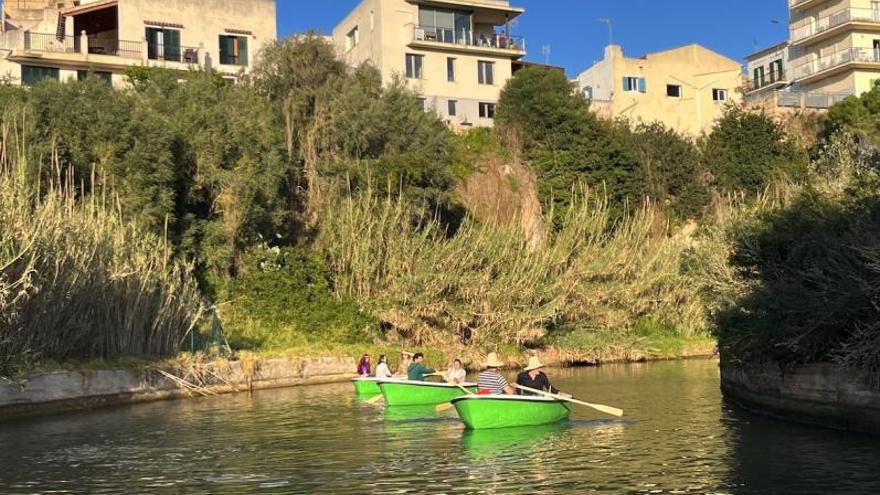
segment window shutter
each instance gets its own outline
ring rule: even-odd
[[[643,77],[638,79],[638,91],[642,93],[646,93],[646,79]]]
[[[628,86],[628,79],[627,77],[623,77],[622,80],[622,87],[623,91],[629,91],[630,89]]]
[[[248,37],[239,37],[239,57],[240,65],[246,66],[249,64],[248,57]]]
[[[181,61],[180,40],[180,30],[166,29],[163,32],[165,55],[166,60]]]

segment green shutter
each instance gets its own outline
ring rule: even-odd
[[[146,30],[146,38],[148,46],[148,59],[155,60],[159,58],[158,33],[162,30],[154,28],[149,28],[149,26]]]
[[[248,65],[248,37],[239,37],[239,65],[246,66]]]
[[[233,46],[232,38],[228,36],[220,35],[219,38],[220,58],[219,63],[225,65],[230,64],[230,60],[232,56],[232,50]]]
[[[164,46],[164,55],[166,60],[177,61],[181,61],[180,30],[166,29],[163,30]]]
[[[638,79],[638,91],[641,93],[646,93],[647,88],[646,87],[646,79],[643,77],[639,78]]]
[[[624,91],[628,91],[632,89],[630,87],[629,89],[627,83],[628,78],[627,77],[623,77],[622,80],[622,90]]]

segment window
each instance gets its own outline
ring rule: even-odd
[[[583,94],[586,99],[591,100],[593,99],[593,90],[592,86],[585,86],[583,89]]]
[[[713,89],[712,91],[713,101],[719,101],[723,102],[728,100],[728,91],[725,89]]]
[[[764,67],[758,67],[754,69],[753,75],[755,87],[759,88],[764,86],[765,82],[765,74]]]
[[[623,92],[635,92],[646,93],[646,80],[644,77],[626,76],[623,79]]]
[[[493,103],[479,102],[479,118],[494,119],[495,115],[495,104]]]
[[[449,100],[448,103],[448,112],[447,112],[449,116],[456,116],[457,114],[457,100]]]
[[[486,85],[494,85],[494,62],[478,61],[478,80],[479,84]]]
[[[417,100],[419,103],[419,108],[422,110],[427,110],[427,99],[423,97],[418,97]]]
[[[180,31],[175,29],[168,29],[147,27],[146,34],[148,57],[151,60],[158,60],[181,61]]]
[[[422,39],[447,43],[470,44],[471,37],[472,13],[464,11],[459,11],[429,7],[419,7],[419,24],[416,28],[416,35]]]
[[[91,77],[95,78],[99,80],[108,84],[112,84],[112,73],[105,71],[99,71],[77,70],[77,81],[84,81]]]
[[[220,64],[227,65],[247,66],[249,64],[248,59],[248,38],[244,36],[238,36],[222,35],[219,37],[220,51]]]
[[[52,79],[53,80],[58,81],[60,77],[58,68],[31,66],[21,66],[22,82],[25,86],[33,86],[44,80]]]
[[[423,61],[424,57],[422,55],[406,54],[406,77],[412,79],[423,79]]]
[[[666,92],[668,97],[673,98],[682,98],[682,86],[676,85],[667,84],[667,88]]]
[[[345,50],[349,51],[355,47],[359,44],[359,31],[357,26],[356,26],[347,34],[345,42]]]
[[[455,82],[456,78],[455,77],[455,69],[456,59],[451,57],[447,59],[447,80],[450,82]]]
[[[771,82],[776,82],[785,80],[785,76],[783,62],[782,60],[776,60],[771,63],[770,69],[771,75]]]

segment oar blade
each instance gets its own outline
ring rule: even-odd
[[[454,408],[454,404],[446,402],[448,403],[443,403],[436,406],[435,408],[435,412],[444,412]]]
[[[380,401],[385,399],[383,395],[377,395],[375,396],[370,398],[364,401],[365,404],[376,404]]]
[[[590,404],[590,408],[591,407],[597,410],[606,414],[618,417],[622,417],[624,415],[624,411],[620,409],[609,406],[598,404]]]

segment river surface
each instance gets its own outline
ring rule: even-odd
[[[555,493],[783,494],[880,493],[880,439],[786,423],[749,414],[724,403],[720,393],[717,361],[688,361],[590,368],[549,370],[555,385],[580,397],[626,409],[626,420],[609,419],[582,408],[575,409],[570,422],[549,427],[466,432],[452,411],[437,416],[423,408],[388,409],[357,401],[350,384],[295,388],[140,405],[0,424],[0,493],[188,494],[311,493],[359,494],[366,493]]]

